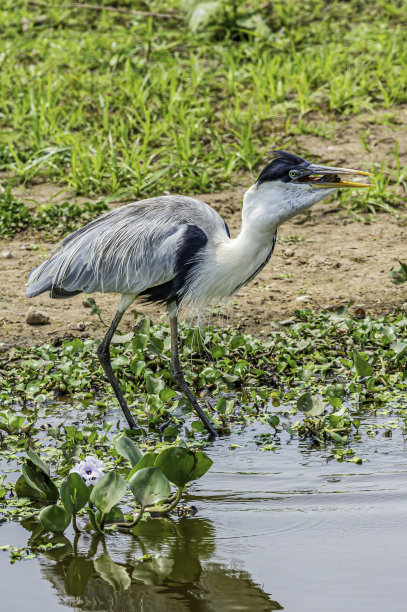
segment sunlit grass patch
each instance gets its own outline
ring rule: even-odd
[[[166,191],[203,192],[226,186],[239,171],[253,171],[272,148],[290,143],[291,127],[313,110],[334,114],[347,115],[406,102],[404,24],[403,3],[375,3],[343,2],[328,6],[324,3],[272,3],[266,12],[259,1],[249,8],[261,11],[269,29],[268,35],[247,31],[237,40],[227,28],[220,38],[209,29],[195,34],[187,28],[184,11],[177,11],[177,3],[154,2],[151,12],[174,12],[174,19],[151,19],[133,14],[62,8],[56,2],[36,7],[22,0],[15,2],[7,1],[0,11],[3,51],[0,85],[1,126],[5,135],[0,152],[0,169],[12,172],[15,180],[29,181],[38,174],[66,183],[82,194],[125,191],[137,196]],[[144,9],[136,1],[125,3],[128,11]]]

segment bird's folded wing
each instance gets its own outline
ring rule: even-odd
[[[30,273],[26,296],[30,297],[49,290],[53,297],[68,297],[77,293],[105,292],[138,294],[149,288],[169,281],[176,276],[176,263],[177,251],[188,226],[189,219],[182,214],[182,206],[177,210],[169,206],[171,202],[166,199],[164,205],[152,205],[151,200],[122,207],[106,214],[78,230],[63,240],[52,256]]]

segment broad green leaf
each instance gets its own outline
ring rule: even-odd
[[[319,416],[323,414],[326,409],[326,405],[325,404],[321,399],[312,397],[313,404],[311,410],[307,412],[307,416]]]
[[[393,342],[390,346],[390,349],[393,350],[397,358],[404,356],[407,350],[407,343],[403,342],[401,342],[395,341],[397,342]]]
[[[111,362],[112,369],[115,370],[123,366],[127,366],[130,362],[128,357],[124,355],[118,355],[118,356],[114,358]]]
[[[154,467],[156,458],[157,458],[158,454],[156,453],[149,452],[144,454],[140,460],[132,469],[127,477],[127,481],[129,481],[132,476],[138,471],[141,469],[149,467]]]
[[[23,475],[21,475],[16,482],[14,486],[14,491],[18,498],[22,498],[24,497],[35,500],[46,500],[46,497],[44,493],[36,487],[32,487],[27,481]]]
[[[88,515],[90,523],[94,530],[98,533],[104,533],[100,528],[100,523],[98,523],[96,516],[96,514],[94,510],[88,507],[85,507],[85,510]]]
[[[298,398],[297,403],[297,408],[301,411],[307,413],[312,409],[313,402],[312,398],[311,393],[307,392],[305,392]]]
[[[174,483],[177,487],[183,487],[188,482],[201,477],[211,466],[213,462],[206,454],[201,451],[195,452],[182,447],[173,447],[164,450],[159,454],[155,462],[155,466],[159,468],[166,476],[170,482]]]
[[[272,415],[268,420],[269,424],[273,427],[275,428],[276,427],[279,425],[280,421],[279,417],[276,415]]]
[[[342,415],[334,414],[336,413],[331,413],[329,416],[329,423],[331,427],[336,428],[339,426],[343,419]]]
[[[37,467],[48,476],[50,476],[50,471],[48,465],[44,463],[37,453],[36,453],[31,449],[26,450],[27,455],[34,465]]]
[[[338,442],[344,443],[345,441],[345,440],[342,436],[335,432],[329,432],[329,434],[333,440],[337,441]]]
[[[115,448],[118,453],[129,461],[133,468],[142,458],[142,454],[138,447],[135,445],[131,439],[125,436],[120,436],[115,443]]]
[[[174,483],[177,487],[183,487],[191,478],[192,473],[196,463],[193,452],[183,447],[174,447],[163,450],[158,456],[155,462],[155,466],[160,469],[170,482]]]
[[[99,558],[94,561],[94,568],[96,571],[104,581],[113,587],[116,592],[122,591],[128,589],[131,583],[131,579],[124,567],[113,562],[107,552],[104,552]]]
[[[195,451],[194,454],[195,462],[195,466],[192,471],[189,481],[198,479],[202,477],[210,468],[213,464],[213,461],[202,451]]]
[[[126,334],[114,334],[111,340],[112,345],[113,344],[126,344],[126,343],[131,341],[135,333],[131,331]]]
[[[178,428],[171,426],[167,426],[163,431],[163,437],[166,438],[176,437],[179,435],[180,431]]]
[[[170,484],[162,472],[157,467],[152,467],[148,468],[144,468],[136,472],[130,479],[129,484],[131,490],[138,503],[143,507],[152,505],[169,497],[171,490]]]
[[[162,402],[167,402],[174,397],[175,397],[180,394],[179,393],[170,388],[166,387],[167,388],[163,388],[159,393],[159,396]]]
[[[124,522],[125,518],[123,513],[119,506],[115,506],[105,515],[104,520],[105,524],[115,523],[120,522]],[[102,516],[102,513],[98,510],[96,513],[96,521],[100,524]]]
[[[103,513],[108,513],[111,509],[114,506],[120,502],[126,493],[126,483],[122,476],[113,472],[108,472],[97,482],[92,491],[90,497],[90,501]]]
[[[155,378],[150,375],[151,374],[146,374],[145,379],[147,392],[150,394],[158,394],[163,390],[165,386],[165,381],[160,378]]]
[[[71,514],[75,514],[86,505],[89,498],[89,490],[81,477],[78,473],[73,472],[62,482],[60,489],[60,497],[66,511]]]
[[[56,533],[60,533],[64,531],[69,525],[71,520],[71,516],[62,506],[58,505],[51,505],[41,510],[39,516],[40,522],[44,530],[49,531]]]
[[[31,460],[27,459],[22,468],[23,475],[29,486],[44,494],[46,501],[56,501],[59,497],[58,489],[49,476],[34,464]]]
[[[134,351],[140,350],[144,350],[148,343],[149,337],[148,335],[140,333],[136,333],[132,341],[132,347]]]
[[[93,561],[89,560],[84,557],[74,557],[69,564],[66,570],[64,585],[65,585],[65,590],[67,595],[73,597],[82,597],[94,570]]]
[[[370,376],[373,372],[373,368],[365,359],[361,354],[354,350],[353,357],[354,365],[358,376],[363,377]]]
[[[231,348],[234,349],[245,345],[245,340],[243,336],[239,335],[236,335],[232,337],[230,344]]]

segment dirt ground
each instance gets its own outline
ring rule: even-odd
[[[320,203],[306,213],[285,224],[279,229],[277,245],[269,263],[251,284],[240,290],[224,317],[217,316],[212,320],[218,325],[226,321],[237,329],[264,336],[279,322],[292,316],[296,309],[307,306],[317,309],[340,306],[354,299],[354,307],[376,315],[392,311],[406,300],[406,286],[393,284],[387,273],[400,260],[405,261],[407,230],[404,210],[398,215],[380,214],[370,223],[356,220],[331,200]],[[102,337],[106,328],[83,306],[83,296],[77,296],[68,300],[52,300],[45,294],[29,301],[25,296],[25,285],[28,272],[41,261],[44,253],[51,251],[53,243],[43,242],[40,236],[24,233],[11,240],[3,240],[0,244],[0,251],[10,251],[12,258],[0,258],[0,349],[6,349],[15,344],[24,345],[40,344],[67,334]],[[322,163],[368,168],[374,159],[382,159],[394,145],[395,137],[399,139],[401,164],[407,165],[406,145],[406,132],[397,125],[387,126],[363,123],[362,117],[357,126],[344,122],[340,137],[334,143],[319,136],[298,136],[295,147],[290,147],[291,151],[318,151]],[[227,222],[233,236],[237,235],[240,225],[241,203],[244,187],[229,191],[199,196],[220,212]],[[54,185],[38,185],[18,194],[27,199],[34,198],[37,202],[67,198],[67,193],[56,195],[61,188]],[[118,296],[95,294],[95,298],[105,320],[110,321],[118,305]],[[24,319],[30,306],[46,311],[50,319],[49,325],[29,326]],[[136,304],[134,308],[147,314],[155,323],[164,313],[164,309],[149,305]],[[367,153],[359,141],[355,127],[365,130],[365,138],[371,150]],[[127,312],[121,326],[124,330],[131,327],[132,314]],[[401,109],[402,123],[405,128],[406,109]],[[32,250],[33,242],[38,246]]]

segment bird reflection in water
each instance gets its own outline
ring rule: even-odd
[[[103,535],[77,535],[72,542],[64,536],[49,536],[49,542],[59,543],[60,547],[48,551],[40,558],[41,572],[59,594],[62,603],[76,609],[89,611],[130,612],[201,612],[220,611],[224,612],[251,611],[262,612],[284,609],[281,605],[271,599],[252,579],[248,572],[209,561],[215,550],[215,529],[209,520],[185,517],[176,522],[168,518],[160,518],[138,524],[134,538],[117,533],[110,536],[107,542]],[[43,542],[44,534],[34,531],[29,544],[40,536]]]

